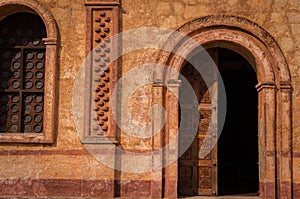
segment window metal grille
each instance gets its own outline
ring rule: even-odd
[[[46,38],[46,32],[44,24],[40,17],[34,14],[28,13],[16,13],[7,17],[0,22],[0,133],[43,133],[44,93],[45,69],[46,50],[42,38]]]

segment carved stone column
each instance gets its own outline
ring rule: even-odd
[[[44,38],[43,41],[46,47],[46,61],[45,59],[46,65],[45,72],[47,80],[47,84],[45,88],[45,100],[44,105],[46,105],[47,110],[51,110],[49,111],[45,111],[44,114],[44,138],[45,142],[51,143],[54,141],[54,137],[55,121],[54,114],[55,116],[55,99],[57,95],[56,89],[57,73],[57,58],[58,42],[56,38]]]
[[[281,104],[278,111],[277,140],[277,158],[278,156],[277,162],[278,168],[277,166],[278,189],[278,198],[285,199],[292,199],[292,164],[291,160],[292,154],[292,146],[291,139],[292,141],[291,116],[291,91],[292,89],[290,83],[280,82],[280,92],[278,93]]]
[[[153,83],[152,98],[153,96],[152,103],[152,133],[153,131],[152,137],[153,141],[152,143],[153,149],[152,147],[153,154],[152,163],[153,167],[152,174],[152,179],[151,183],[152,183],[151,189],[152,195],[151,193],[152,198],[162,198],[162,169],[163,165],[162,152],[163,143],[162,143],[164,126],[165,124],[165,119],[163,105],[163,95],[164,85],[162,81],[156,81]]]
[[[166,99],[167,121],[166,132],[164,141],[165,153],[164,160],[167,165],[169,165],[165,167],[164,185],[164,198],[177,198],[177,193],[178,171],[178,160],[177,162],[178,156],[178,96],[180,81],[176,80],[169,80],[167,86],[166,95]]]
[[[259,114],[258,123],[259,151],[259,167],[260,197],[263,199],[275,199],[276,197],[276,142],[276,87],[275,83],[271,82],[260,82],[256,87],[258,92],[259,102]]]

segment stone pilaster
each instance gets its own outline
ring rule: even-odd
[[[277,181],[278,187],[278,198],[285,199],[292,199],[292,163],[291,159],[292,155],[292,143],[291,114],[291,94],[292,88],[289,82],[281,82],[278,94],[281,101],[281,105],[280,110],[278,110],[278,121],[277,142],[277,171],[278,183]]]
[[[169,80],[167,85],[166,96],[166,109],[168,110],[167,115],[167,120],[166,133],[164,142],[165,152],[165,164],[167,165],[165,168],[164,184],[165,188],[165,193],[164,198],[177,198],[177,193],[178,171],[178,160],[177,162],[178,156],[178,96],[180,81],[176,80]]]
[[[256,87],[258,92],[259,102],[259,111],[258,126],[259,148],[259,165],[260,197],[263,199],[276,199],[276,137],[276,87],[275,83],[271,82],[260,82]]]
[[[153,83],[152,94],[152,129],[152,140],[153,138],[152,145],[153,156],[152,161],[152,179],[151,194],[152,198],[161,198],[162,196],[162,181],[163,183],[162,174],[163,161],[162,156],[162,150],[163,144],[162,146],[163,132],[164,128],[163,127],[165,124],[165,115],[163,107],[163,94],[164,86],[162,81],[158,81]]]

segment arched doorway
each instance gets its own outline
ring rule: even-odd
[[[232,16],[219,15],[200,18],[187,23],[178,29],[177,33],[171,35],[165,46],[172,50],[170,53],[162,53],[157,63],[166,65],[170,67],[168,70],[155,72],[154,85],[162,81],[169,87],[163,93],[166,107],[167,117],[164,140],[168,143],[178,130],[178,102],[176,96],[179,91],[180,84],[178,72],[184,67],[186,57],[200,45],[205,46],[206,49],[216,47],[226,48],[236,52],[245,57],[250,64],[255,67],[258,83],[256,87],[258,94],[258,126],[257,130],[258,134],[259,161],[259,198],[268,198],[286,197],[291,198],[292,194],[291,147],[291,94],[291,82],[289,70],[283,54],[273,37],[261,27],[253,22],[243,18]],[[177,197],[178,167],[178,160],[163,170],[163,187],[164,197]],[[170,147],[164,152],[165,159],[176,154],[173,149],[175,147]],[[186,36],[178,36],[178,32]],[[191,43],[191,39],[197,43]]]
[[[258,103],[258,96],[256,88],[257,82],[256,74],[253,68],[246,59],[239,54],[229,50],[220,48],[219,51],[219,55],[218,68],[222,77],[225,86],[227,101],[227,110],[226,117],[222,133],[218,141],[218,191],[219,195],[238,194],[250,194],[254,195],[258,193],[259,189],[258,162],[258,111],[257,107]]]
[[[207,50],[218,67],[224,83],[227,99],[227,111],[225,123],[219,141],[208,155],[203,158],[199,158],[199,151],[205,138],[214,139],[210,133],[208,122],[212,120],[212,101],[210,96],[211,92],[220,92],[216,90],[207,91],[213,86],[208,82],[205,84],[202,76],[208,74],[200,74],[190,63],[186,63],[180,72],[187,81],[182,81],[182,85],[179,89],[180,107],[181,112],[189,113],[190,101],[184,100],[186,89],[185,83],[191,85],[197,97],[199,106],[200,118],[198,130],[188,129],[189,124],[183,128],[179,127],[179,154],[183,154],[178,160],[178,194],[183,196],[186,195],[217,195],[246,194],[257,195],[259,183],[258,174],[258,153],[257,120],[258,116],[257,105],[258,98],[255,86],[257,82],[256,74],[253,68],[245,58],[233,51],[223,48],[212,48]],[[190,136],[195,136],[191,146],[183,153],[181,145],[185,143]],[[201,60],[199,53],[190,58],[195,60],[198,56],[198,64],[207,64]],[[191,122],[193,116],[186,117],[189,121],[179,121],[184,123]],[[224,104],[224,100],[220,97],[218,104]]]

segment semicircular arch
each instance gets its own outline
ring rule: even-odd
[[[39,2],[35,0],[4,0],[0,1],[0,13],[2,13],[0,17],[1,18],[3,18],[7,16],[16,12],[36,12],[42,19],[44,23],[46,28],[47,36],[48,40],[56,41],[58,37],[58,31],[56,22],[53,16],[49,10],[42,4]]]

